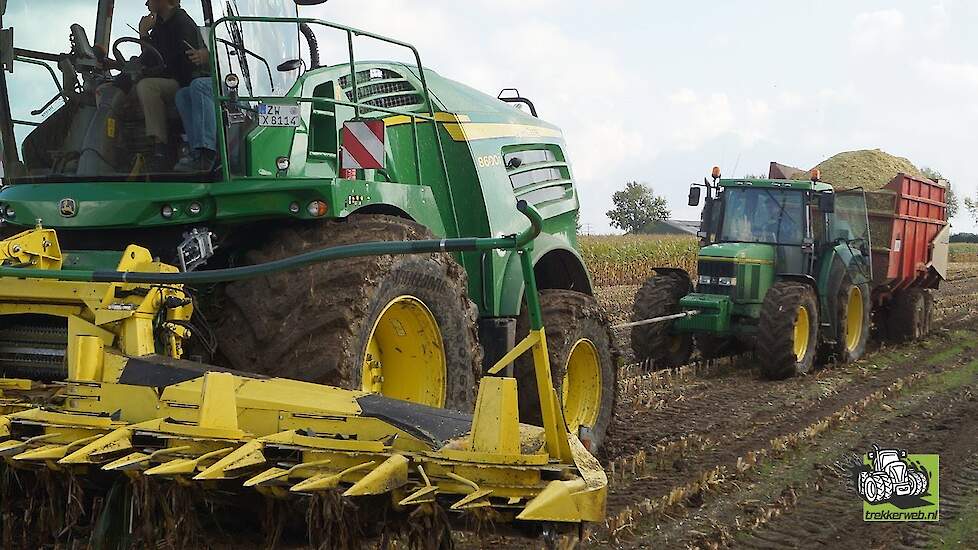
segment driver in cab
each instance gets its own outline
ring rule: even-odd
[[[201,76],[201,67],[188,57],[187,50],[197,50],[205,47],[197,25],[190,15],[180,7],[180,0],[146,0],[146,6],[151,13],[140,19],[139,28],[140,39],[146,41],[158,50],[163,59],[163,66],[152,76],[141,79],[136,85],[136,92],[144,113],[146,134],[153,142],[153,154],[149,161],[151,170],[161,171],[170,168],[167,164],[169,135],[167,121],[167,108],[174,105],[177,92],[191,83],[195,77]]]

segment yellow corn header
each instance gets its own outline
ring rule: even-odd
[[[388,495],[387,505],[399,510],[429,506],[452,514],[491,509],[493,521],[539,528],[577,528],[584,522],[603,521],[607,479],[600,465],[575,435],[568,432],[553,384],[529,254],[522,254],[534,331],[488,374],[494,375],[524,352],[533,354],[544,428],[519,423],[516,379],[486,375],[481,381],[473,414],[428,407],[375,394],[227,370],[181,359],[193,306],[182,284],[207,279],[253,276],[262,266],[196,273],[178,273],[175,268],[153,261],[148,251],[132,245],[120,255],[116,272],[91,271],[61,252],[54,231],[37,228],[0,243],[0,321],[9,327],[40,325],[61,327],[64,347],[15,349],[4,356],[0,395],[0,453],[9,468],[42,470],[75,478],[116,472],[135,478],[152,478],[225,491],[256,492],[273,500],[331,492],[352,499],[374,495]],[[507,248],[521,251],[530,245],[540,222],[531,206],[519,205],[534,227],[523,234],[495,239],[458,239],[404,243],[368,243],[311,253],[277,269],[355,255]]]

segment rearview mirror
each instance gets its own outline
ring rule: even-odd
[[[701,189],[695,186],[690,188],[688,200],[688,206],[698,206],[700,202]]]
[[[328,0],[294,0],[296,5],[303,6],[310,6],[323,4]],[[0,0],[1,3],[5,0]]]
[[[835,197],[834,193],[825,192],[819,195],[818,207],[821,212],[826,213],[834,213],[835,207]]]

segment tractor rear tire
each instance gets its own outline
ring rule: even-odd
[[[865,352],[869,337],[871,308],[870,289],[868,284],[854,285],[848,276],[842,280],[837,300],[837,316],[836,320],[838,329],[834,354],[838,362],[842,364],[847,364],[860,359]]]
[[[681,366],[689,362],[693,347],[692,334],[671,334],[670,330],[674,322],[667,321],[653,324],[633,327],[631,331],[631,343],[636,361],[652,361],[652,368],[661,369]],[[656,275],[647,280],[638,292],[634,303],[632,321],[638,321],[673,314],[680,312],[680,300],[693,291],[692,285],[688,278],[674,273]]]
[[[758,327],[757,350],[761,358],[760,365],[763,377],[773,380],[786,379],[799,374],[808,374],[814,365],[818,340],[819,319],[815,293],[809,285],[793,281],[778,281],[768,290],[762,305]]]
[[[568,430],[577,435],[582,425],[590,432],[591,450],[596,451],[602,446],[613,418],[617,397],[617,375],[620,356],[615,347],[608,317],[594,297],[580,292],[555,289],[540,291],[541,306],[554,386],[563,407]],[[515,366],[518,385],[520,422],[541,426],[542,419],[532,355],[529,351],[517,360]],[[525,306],[517,323],[517,338],[522,339],[529,333],[530,323]]]
[[[222,309],[209,315],[221,321],[216,328],[220,353],[234,369],[331,385],[349,389],[378,391],[386,396],[470,412],[476,393],[476,381],[481,375],[481,349],[478,342],[475,306],[468,297],[466,271],[450,256],[441,254],[394,256],[372,256],[315,264],[298,270],[228,284],[224,288]],[[409,220],[385,215],[355,215],[345,220],[279,227],[263,238],[261,246],[244,254],[248,265],[272,261],[319,249],[370,241],[407,241],[433,237],[428,228]],[[363,376],[368,361],[373,372]]]
[[[930,332],[933,306],[933,297],[931,292],[926,289],[913,288],[898,293],[893,300],[893,318],[887,323],[889,337],[898,342],[911,342],[924,337]]]

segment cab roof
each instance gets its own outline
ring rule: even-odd
[[[808,180],[766,179],[756,179],[741,178],[737,179],[721,179],[719,183],[721,187],[745,187],[776,188],[823,192],[833,190],[832,186],[823,182],[812,182]]]

